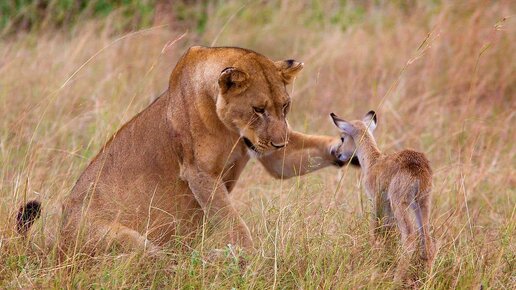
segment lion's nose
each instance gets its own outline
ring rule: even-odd
[[[276,144],[273,142],[271,142],[271,144],[274,148],[278,148],[276,149],[282,148],[286,146],[288,142],[285,142],[281,144]]]

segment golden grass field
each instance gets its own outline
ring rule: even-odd
[[[235,256],[227,249],[225,258],[215,262],[205,262],[199,244],[188,251],[165,249],[161,255],[152,259],[144,255],[113,253],[58,262],[54,256],[40,251],[14,232],[14,215],[24,200],[35,198],[43,202],[43,216],[68,194],[82,170],[115,131],[166,89],[169,75],[177,60],[192,45],[238,46],[250,48],[274,59],[294,58],[305,63],[305,69],[290,88],[293,101],[289,121],[293,128],[306,133],[338,135],[328,116],[331,111],[349,119],[357,118],[372,109],[378,113],[379,123],[375,133],[380,149],[390,152],[409,147],[426,153],[434,170],[432,233],[438,244],[437,258],[431,271],[421,274],[418,286],[424,289],[516,289],[516,16],[516,4],[512,1],[431,1],[408,5],[379,3],[361,6],[352,3],[296,1],[230,2],[206,5],[207,17],[203,32],[182,23],[158,24],[130,33],[116,31],[117,14],[102,19],[84,20],[68,29],[48,29],[5,36],[0,41],[0,221],[0,288],[116,288],[315,289],[392,289],[392,273],[397,254],[384,248],[374,248],[369,239],[368,202],[359,184],[359,171],[354,168],[328,168],[304,177],[275,181],[255,160],[249,163],[232,194],[236,206],[250,228],[257,248],[256,252]],[[246,268],[238,266],[241,258],[246,258]]]

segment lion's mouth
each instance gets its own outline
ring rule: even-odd
[[[257,148],[255,146],[248,138],[244,137],[243,138],[244,144],[250,149],[256,152],[258,152]]]

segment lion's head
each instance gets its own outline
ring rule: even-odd
[[[291,82],[295,76],[303,67],[303,63],[292,60],[278,61],[274,62],[259,54],[249,53],[234,63],[231,67],[227,67],[221,71],[218,81],[219,87],[219,93],[216,106],[218,116],[225,125],[232,130],[239,133],[244,143],[250,150],[259,155],[263,155],[285,146],[288,142],[289,127],[286,116],[290,108],[291,100],[285,86]]]

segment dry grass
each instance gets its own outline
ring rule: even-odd
[[[516,131],[516,60],[515,7],[508,1],[487,2],[479,1],[468,4],[424,3],[409,6],[384,4],[357,9],[350,4],[341,7],[345,19],[316,18],[319,14],[327,16],[334,12],[334,4],[320,4],[320,13],[306,8],[308,1],[294,1],[242,4],[232,1],[221,6],[209,6],[206,29],[202,34],[191,32],[179,42],[163,50],[167,43],[184,32],[164,27],[158,27],[125,36],[113,36],[109,27],[110,18],[102,22],[86,22],[69,32],[51,31],[14,36],[0,41],[0,218],[5,221],[0,227],[0,288],[73,288],[201,288],[392,288],[390,272],[395,258],[389,251],[374,249],[368,240],[367,202],[358,184],[358,172],[353,169],[327,169],[302,178],[282,181],[272,180],[254,160],[248,165],[234,193],[235,202],[252,231],[259,251],[249,254],[247,269],[239,268],[237,259],[228,252],[226,261],[204,264],[197,250],[165,254],[152,260],[138,255],[108,255],[79,259],[72,263],[57,263],[53,257],[36,251],[13,232],[13,215],[24,199],[37,197],[48,210],[63,196],[67,195],[81,171],[113,132],[166,88],[169,73],[186,47],[195,44],[235,45],[250,48],[274,58],[295,58],[306,62],[305,70],[292,88],[294,101],[290,122],[296,130],[313,133],[337,134],[327,115],[332,111],[353,119],[374,108],[379,114],[379,127],[376,134],[380,147],[387,151],[410,147],[426,152],[435,171],[433,197],[433,235],[438,240],[439,251],[432,271],[421,276],[420,286],[427,289],[472,288],[514,289],[516,285],[516,246],[514,241],[516,222]]]

